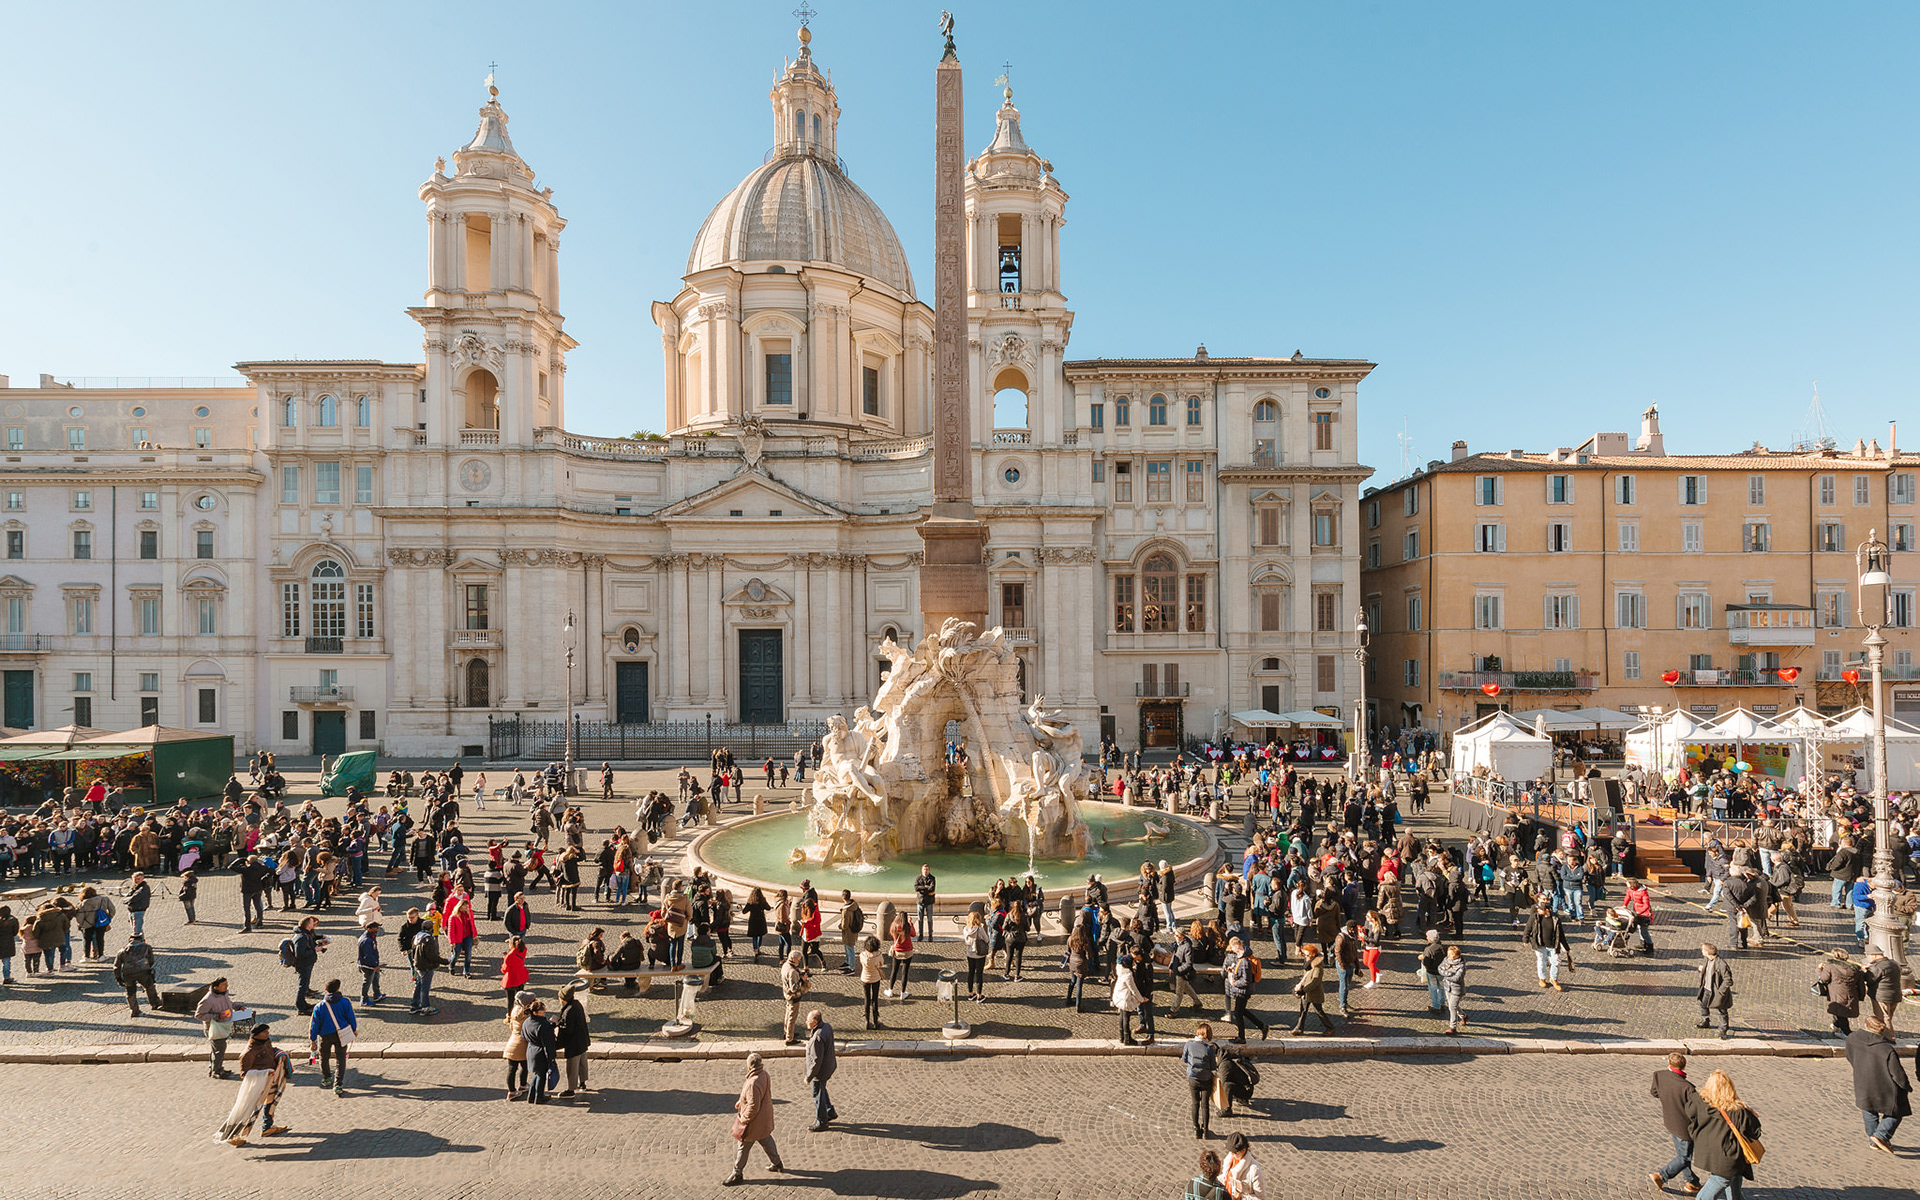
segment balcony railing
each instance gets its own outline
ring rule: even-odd
[[[44,652],[52,649],[49,635],[14,632],[0,633],[0,652],[21,653]]]
[[[1160,682],[1141,682],[1134,685],[1135,698],[1184,698],[1190,695],[1190,684],[1184,681],[1162,681]]]
[[[999,445],[1025,445],[1030,443],[1030,433],[1029,429],[997,428],[992,431],[992,444]]]
[[[344,653],[344,639],[337,637],[305,637],[304,642],[304,652],[308,654],[338,655]]]
[[[1494,683],[1503,691],[1526,692],[1579,692],[1596,690],[1599,674],[1586,671],[1464,671],[1442,671],[1437,673],[1437,687],[1442,690],[1474,691]]]
[[[476,648],[497,647],[500,643],[500,631],[492,629],[458,629],[448,633],[448,643],[451,647],[462,648]]]
[[[1795,686],[1780,678],[1774,669],[1751,670],[1681,670],[1675,687],[1787,687]]]
[[[459,444],[463,446],[487,446],[498,445],[500,441],[500,432],[496,429],[482,429],[470,428],[459,430]]]
[[[1863,684],[1869,682],[1871,677],[1870,670],[1864,662],[1855,662],[1844,666],[1819,668],[1815,677],[1821,682],[1843,682],[1842,671],[1856,669]],[[1887,664],[1882,667],[1882,681],[1908,681],[1920,679],[1920,665],[1903,665]]]
[[[289,687],[290,702],[298,704],[305,703],[351,703],[354,698],[354,690],[353,686],[334,685],[302,686],[297,685]]]
[[[1002,631],[1007,642],[1016,646],[1029,646],[1037,643],[1037,631],[1036,627],[1014,626],[1003,626]]]

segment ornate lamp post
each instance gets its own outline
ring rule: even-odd
[[[575,752],[574,737],[574,691],[572,681],[575,654],[573,644],[575,629],[574,611],[569,609],[563,629],[566,643],[565,660],[567,675],[567,694],[566,725],[564,743],[564,775],[562,783],[562,794],[571,794],[573,790]]]
[[[1873,791],[1874,841],[1872,892],[1874,911],[1868,920],[1869,942],[1905,971],[1906,928],[1892,905],[1895,885],[1889,827],[1888,765],[1882,691],[1884,653],[1887,642],[1881,631],[1887,619],[1892,580],[1888,546],[1870,529],[1869,538],[1857,548],[1856,559],[1859,572],[1858,619],[1868,632],[1864,641],[1871,675],[1871,704],[1873,727],[1871,751],[1871,784]]]
[[[1355,657],[1359,667],[1359,697],[1356,711],[1354,745],[1355,778],[1365,784],[1368,760],[1366,709],[1367,666],[1369,661],[1369,631],[1364,608],[1356,611],[1355,624],[1356,642]]]

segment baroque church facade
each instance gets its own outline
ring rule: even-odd
[[[582,718],[630,725],[683,720],[777,724],[853,711],[880,685],[879,641],[918,639],[919,520],[931,503],[933,309],[920,299],[898,235],[837,157],[839,98],[803,36],[771,91],[773,150],[715,207],[695,235],[678,294],[657,304],[668,436],[657,441],[567,433],[560,210],[513,144],[497,94],[481,109],[478,132],[419,188],[429,232],[421,362],[245,361],[238,388],[42,386],[1,390],[8,560],[0,589],[8,725],[152,723],[232,731],[243,745],[291,754],[374,748],[395,756],[473,752],[499,717]],[[1009,91],[966,180],[972,499],[989,532],[990,611],[1020,655],[1023,683],[1083,729],[1131,748],[1227,731],[1234,712],[1318,707],[1350,715],[1360,687],[1351,626],[1360,598],[1356,394],[1372,363],[1300,356],[1072,359],[1061,233],[1069,200],[1050,164],[1027,144]]]

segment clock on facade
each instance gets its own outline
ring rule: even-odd
[[[485,489],[491,481],[491,470],[487,464],[479,460],[468,460],[459,467],[459,477],[461,485],[466,491],[475,492]]]

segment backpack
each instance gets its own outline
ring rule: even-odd
[[[94,927],[98,929],[103,929],[109,927],[111,920],[111,916],[105,907],[95,909]]]
[[[279,948],[279,961],[283,966],[294,967],[299,963],[295,943],[292,938],[282,939]]]
[[[1263,975],[1262,963],[1258,956],[1248,954],[1251,974],[1251,981],[1256,985],[1261,982]]]

